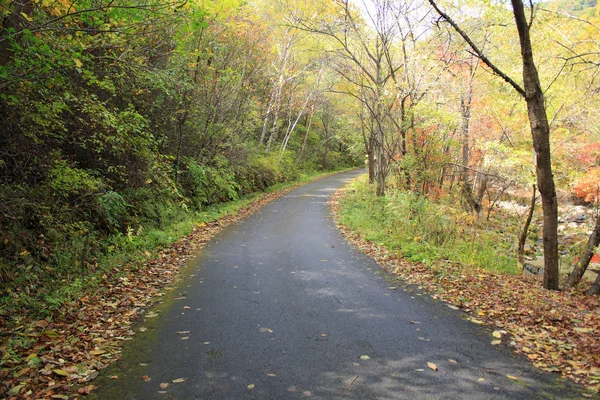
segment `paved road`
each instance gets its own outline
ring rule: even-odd
[[[385,276],[373,261],[346,243],[337,231],[329,214],[327,199],[337,188],[359,174],[355,170],[312,183],[268,205],[248,219],[226,229],[204,249],[183,280],[159,309],[160,316],[143,321],[148,331],[131,342],[122,360],[98,378],[102,387],[96,396],[102,399],[303,399],[499,399],[578,398],[577,389],[555,375],[538,372],[509,349],[491,345],[490,330],[466,321],[463,314]],[[437,373],[427,367],[428,361],[437,364]],[[152,379],[147,382],[141,379],[144,374]],[[171,382],[184,377],[184,383]],[[518,377],[518,381],[509,379],[507,375]],[[160,383],[171,383],[162,389]],[[120,379],[107,379],[114,374]]]

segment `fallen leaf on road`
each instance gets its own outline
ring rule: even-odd
[[[371,358],[367,355],[363,355],[359,358],[362,360],[368,360]]]
[[[494,340],[490,342],[492,343],[490,344],[495,345],[499,345],[503,342],[500,340]]]
[[[165,389],[169,386],[169,383],[160,383],[160,388]]]
[[[493,337],[500,339],[502,338],[502,333],[499,331],[494,331],[492,334]]]
[[[485,324],[485,322],[476,318],[472,317],[471,317],[469,318],[468,319],[468,320],[476,324],[481,325]]]
[[[180,340],[188,340],[189,338],[189,336],[184,336],[186,337],[181,337]]]
[[[248,390],[249,388],[250,390],[255,388],[255,384],[251,384],[247,386]]]
[[[145,382],[147,382],[151,381],[151,378],[149,376],[145,375],[141,377]]]
[[[264,327],[259,329],[259,332],[264,333],[273,333],[273,330],[272,330],[268,328]]]
[[[429,362],[427,364],[428,368],[429,368],[434,371],[437,371],[438,369],[436,365],[436,364]]]
[[[172,383],[182,383],[186,381],[188,379],[186,378],[180,378],[172,380]]]
[[[458,362],[456,360],[452,359],[448,359],[448,363],[449,362],[453,364],[458,364]]]
[[[190,331],[180,331],[176,332],[176,334],[189,334],[192,332]]]
[[[411,324],[419,324],[422,322],[414,321],[410,321]]]
[[[93,385],[89,385],[78,389],[78,393],[80,394],[87,395],[91,394],[91,392],[99,388],[98,387],[98,386]]]
[[[509,379],[517,381],[520,379],[512,375],[506,375]]]

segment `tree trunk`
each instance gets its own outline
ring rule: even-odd
[[[178,134],[178,142],[176,151],[175,166],[174,177],[175,175],[175,183],[179,183],[179,173],[181,160],[181,156],[183,140],[183,130],[185,122],[185,116],[179,119],[177,124]]]
[[[475,199],[477,207],[479,208],[477,212],[481,213],[482,209],[483,198],[485,197],[485,194],[488,188],[489,179],[489,175],[485,174],[479,179],[479,185]]]
[[[383,147],[383,132],[380,130],[378,130],[378,135],[376,147],[376,163],[377,167],[376,172],[376,192],[377,196],[385,196],[385,178],[386,162],[386,158]]]
[[[473,191],[473,187],[469,180],[469,165],[470,157],[469,152],[470,140],[469,133],[471,113],[472,98],[474,71],[472,54],[469,63],[469,80],[466,82],[467,86],[461,94],[460,102],[461,124],[462,158],[462,163],[463,167],[460,176],[461,188],[464,203],[468,212],[478,212],[482,209],[477,203]]]
[[[311,109],[311,112],[309,118],[308,123],[305,134],[301,150],[297,158],[297,162],[301,160],[306,149],[308,139],[312,123],[314,112],[314,105]]]
[[[283,155],[293,132],[296,128],[297,124],[304,113],[304,111],[310,99],[310,96],[306,98],[306,99],[294,122],[292,124],[291,122],[291,118],[289,121],[288,128],[285,136],[281,146],[280,158],[280,160]]]
[[[583,253],[575,263],[572,271],[569,275],[566,283],[566,287],[574,287],[579,283],[585,272],[593,256],[596,249],[600,243],[600,213],[597,217],[595,227],[589,238]]]
[[[272,91],[263,123],[263,126],[259,140],[259,144],[263,144],[265,139],[269,124],[269,122],[272,112],[272,108],[275,96],[275,90],[276,92],[275,86]]]
[[[373,140],[371,137],[369,140],[371,143],[370,147],[369,147],[367,155],[368,159],[368,168],[369,180],[369,184],[373,184],[375,181],[375,154],[374,149]]]
[[[600,294],[600,273],[592,285],[589,289],[587,293],[589,295],[596,295]]]
[[[524,255],[525,246],[529,230],[529,227],[531,223],[535,209],[537,193],[537,189],[535,183],[533,186],[531,203],[527,218],[520,236],[518,246],[518,251],[517,253],[518,257],[518,261],[523,268],[525,264]]]
[[[376,173],[376,192],[377,196],[384,196],[385,194],[386,173],[387,165],[387,159],[384,148],[385,144],[385,134],[383,130],[383,120],[382,116],[381,105],[378,100],[376,115],[376,135],[375,144],[376,166],[377,166]]]
[[[522,0],[511,0],[513,7],[516,25],[519,33],[523,66],[523,77],[525,94],[536,159],[537,184],[541,195],[544,219],[543,228],[544,262],[544,288],[551,290],[559,290],[558,245],[557,235],[558,217],[556,191],[553,177],[551,164],[550,129],[546,113],[544,96],[540,84],[538,72],[534,63],[528,23],[526,18]]]
[[[375,182],[375,142],[373,124],[373,119],[370,115],[369,121],[372,126],[368,130],[369,135],[367,137],[364,120],[361,124],[361,130],[365,147],[367,154],[368,171],[369,181],[369,186]]]

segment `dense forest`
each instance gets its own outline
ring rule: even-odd
[[[317,53],[320,43],[286,27],[282,5],[254,4],[238,1],[214,2],[182,2],[98,1],[4,1],[0,13],[3,23],[0,38],[0,225],[0,281],[6,302],[25,294],[35,297],[42,281],[46,286],[70,284],[98,268],[99,257],[127,244],[133,238],[154,232],[218,203],[234,200],[281,182],[297,179],[301,173],[349,166],[363,161],[347,122],[341,118],[340,105],[323,93],[332,76]]]
[[[192,218],[213,205],[237,199],[308,172],[367,164],[369,179],[379,196],[403,191],[434,201],[451,202],[474,216],[489,216],[498,201],[509,195],[526,203],[533,184],[542,194],[546,288],[558,289],[557,204],[565,199],[593,205],[598,201],[600,169],[600,127],[597,120],[600,15],[595,1],[562,1],[528,4],[513,0],[511,8],[500,2],[390,1],[334,2],[244,1],[28,0],[20,2],[4,0],[1,7],[0,58],[0,224],[0,276],[3,304],[56,301],[47,289],[70,285],[102,268],[103,257],[133,248],[138,240],[153,241],[162,229]]]

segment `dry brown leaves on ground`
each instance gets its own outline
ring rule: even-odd
[[[235,214],[212,223],[199,225],[190,235],[179,240],[170,247],[160,252],[156,258],[149,260],[142,266],[125,265],[118,274],[103,275],[102,291],[87,294],[75,302],[65,305],[60,315],[50,321],[26,319],[21,325],[11,327],[9,331],[2,332],[3,340],[0,350],[4,362],[0,374],[0,398],[17,399],[72,399],[88,394],[97,388],[92,382],[98,375],[100,370],[119,359],[122,341],[130,339],[134,335],[131,326],[168,285],[172,284],[185,264],[197,254],[198,250],[224,227],[250,215],[267,203],[280,197],[300,185],[296,185],[287,189],[265,195],[240,210]],[[13,342],[9,355],[7,345],[10,337],[21,339]]]
[[[460,309],[470,314],[472,322],[489,325],[495,327],[492,344],[508,343],[514,348],[516,353],[523,354],[537,367],[545,371],[558,372],[567,378],[598,392],[600,388],[600,303],[598,296],[589,296],[573,290],[557,292],[543,289],[539,278],[507,275],[488,272],[482,269],[465,268],[449,262],[437,271],[425,265],[410,262],[367,240],[344,226],[339,227],[348,240],[378,262],[380,266],[398,276],[403,280],[427,291],[435,298],[447,302],[451,308]],[[330,203],[335,217],[339,208],[339,200],[343,195],[343,189],[335,194]]]

